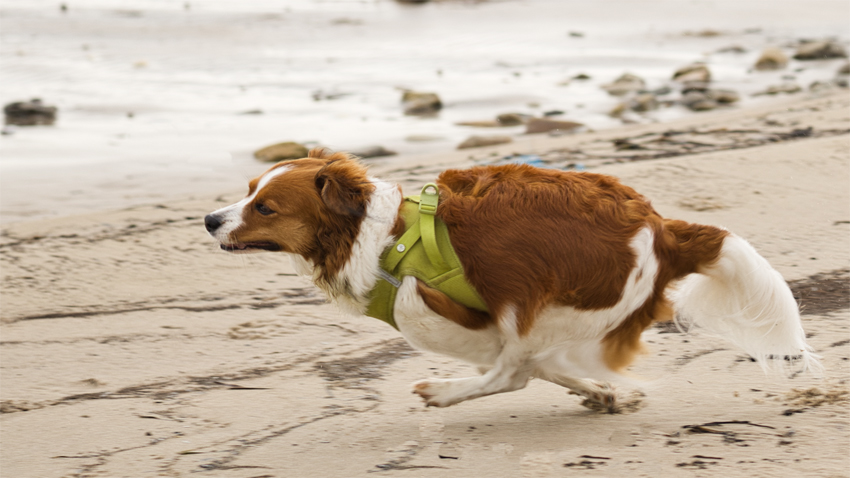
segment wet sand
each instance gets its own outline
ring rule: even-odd
[[[563,151],[574,151],[593,171],[613,174],[651,199],[662,216],[724,226],[746,238],[789,280],[802,306],[804,326],[825,367],[825,376],[766,377],[759,367],[724,341],[665,328],[648,329],[644,337],[651,351],[631,369],[645,384],[634,408],[619,416],[594,413],[553,384],[534,381],[524,390],[475,400],[445,409],[424,408],[408,385],[427,376],[454,377],[475,374],[472,368],[451,359],[411,350],[393,329],[375,319],[343,316],[313,287],[296,276],[287,259],[276,255],[233,256],[220,251],[203,230],[203,214],[238,199],[244,186],[188,199],[7,224],[0,239],[3,284],[0,409],[2,475],[20,477],[121,476],[312,477],[385,475],[413,477],[682,476],[766,477],[781,476],[845,477],[850,464],[850,398],[848,281],[850,277],[850,97],[844,92],[801,96],[744,110],[710,113],[665,123],[563,137],[527,136],[507,146],[371,161],[373,174],[399,182],[411,193],[443,168],[499,161],[515,153],[535,155],[563,167]],[[681,136],[686,142],[660,141]]]
[[[55,126],[17,129],[13,134],[0,136],[0,224],[212,195],[242,188],[244,180],[265,168],[250,156],[255,149],[286,140],[349,150],[377,144],[406,156],[441,153],[453,149],[470,135],[502,134],[520,140],[524,127],[480,128],[457,126],[456,122],[490,120],[502,113],[544,114],[560,111],[559,119],[579,122],[596,131],[621,127],[622,120],[608,115],[623,98],[609,95],[600,87],[627,72],[644,78],[647,90],[669,89],[659,109],[626,116],[627,121],[652,124],[697,115],[678,103],[680,85],[670,80],[675,70],[699,60],[712,71],[712,88],[732,89],[741,96],[733,110],[772,102],[772,97],[751,95],[775,84],[794,82],[806,91],[814,81],[831,81],[845,60],[790,61],[785,69],[753,72],[752,66],[765,47],[779,47],[790,57],[801,40],[833,38],[847,49],[850,36],[847,26],[848,6],[843,0],[779,1],[716,0],[695,2],[675,0],[592,2],[559,0],[435,1],[421,6],[402,5],[394,1],[255,0],[251,2],[131,0],[17,1],[0,1],[1,104],[38,97],[60,109]],[[439,93],[445,106],[436,117],[407,116],[403,113],[400,88]],[[570,80],[581,73],[590,79]]]

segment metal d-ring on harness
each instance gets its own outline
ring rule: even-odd
[[[405,231],[394,245],[386,250],[380,259],[380,278],[370,294],[370,301],[366,314],[384,321],[397,329],[393,312],[396,294],[405,276],[414,276],[429,286],[442,292],[454,300],[468,307],[482,311],[487,311],[486,304],[465,278],[462,266],[451,245],[447,227],[436,215],[439,198],[439,191],[436,184],[428,183],[422,189],[420,196],[411,196],[405,197],[400,213],[405,223]]]

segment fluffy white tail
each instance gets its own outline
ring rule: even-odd
[[[724,239],[717,262],[710,265],[701,265],[697,273],[689,275],[679,283],[671,295],[677,311],[677,320],[689,327],[695,327],[729,340],[748,353],[766,369],[773,365],[793,362],[802,365],[803,370],[819,371],[821,367],[818,358],[807,343],[801,322],[797,303],[783,278],[748,242],[732,233]]]

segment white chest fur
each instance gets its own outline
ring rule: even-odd
[[[502,343],[498,329],[494,327],[481,330],[469,330],[435,313],[427,306],[419,295],[416,286],[417,279],[413,277],[406,277],[398,291],[395,304],[394,317],[401,333],[414,347],[453,357],[476,365],[489,366],[494,363],[502,348]]]

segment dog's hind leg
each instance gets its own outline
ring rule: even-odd
[[[545,376],[538,376],[540,378],[569,389],[569,394],[579,396],[584,398],[582,405],[593,410],[602,411],[609,413],[617,413],[619,409],[618,397],[615,388],[610,384],[606,382],[599,382],[588,379],[578,379],[562,376]]]

